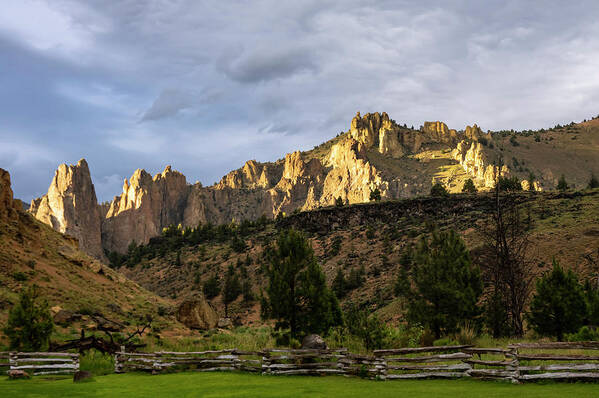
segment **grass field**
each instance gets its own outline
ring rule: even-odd
[[[143,374],[131,374],[99,376],[91,382],[74,384],[70,378],[52,379],[37,377],[31,380],[10,381],[5,378],[0,379],[0,397],[144,397],[305,397],[359,397],[370,396],[378,398],[389,397],[507,397],[514,398],[523,396],[527,398],[576,397],[599,397],[599,385],[588,383],[561,383],[512,385],[507,383],[466,380],[444,380],[390,381],[384,382],[336,377],[297,377],[265,376],[236,373],[179,373],[155,376]]]

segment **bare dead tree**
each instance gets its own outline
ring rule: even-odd
[[[479,229],[479,233],[484,243],[479,260],[485,282],[490,285],[492,298],[500,300],[503,306],[511,334],[521,337],[524,333],[523,318],[523,313],[531,292],[535,276],[532,271],[531,244],[529,237],[530,222],[522,213],[512,194],[500,192],[498,181],[496,182],[493,212],[489,218]]]

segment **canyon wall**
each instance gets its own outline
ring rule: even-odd
[[[281,214],[333,205],[337,198],[348,204],[367,202],[373,189],[379,189],[383,198],[390,199],[427,194],[436,171],[428,159],[422,164],[414,155],[432,149],[451,153],[441,165],[459,164],[482,187],[491,187],[497,172],[477,138],[483,133],[476,125],[461,132],[450,129],[443,122],[426,122],[420,131],[400,126],[385,113],[369,113],[362,116],[358,113],[351,122],[349,130],[333,142],[324,156],[317,157],[308,152],[294,152],[275,162],[261,163],[251,159],[242,167],[227,174],[215,186],[189,185],[184,175],[168,167],[161,173],[152,176],[139,168],[123,185],[122,193],[109,204],[98,205],[87,163],[83,159],[75,166],[60,165],[45,196],[32,201],[30,211],[35,217],[61,232],[74,236],[79,240],[81,249],[104,261],[104,251],[126,252],[131,241],[141,244],[160,234],[163,228],[173,224],[192,226],[208,222],[219,224],[265,216],[271,218]],[[414,174],[409,167],[419,167],[424,171],[420,174]],[[376,166],[370,158],[375,155],[379,157]]]

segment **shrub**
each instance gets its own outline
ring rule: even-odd
[[[432,187],[430,193],[431,196],[436,197],[446,197],[450,195],[442,183],[438,182],[436,182]]]
[[[522,187],[520,182],[516,176],[512,176],[514,177],[499,177],[497,183],[497,184],[499,191],[507,192],[514,191],[521,191]]]
[[[565,178],[565,175],[562,174],[562,175],[558,181],[557,189],[563,192],[569,189],[569,187]]]
[[[39,296],[38,286],[34,285],[23,290],[20,294],[19,300],[12,308],[9,313],[7,324],[3,330],[8,338],[11,349],[27,351],[35,351],[39,350],[43,347],[47,346],[54,327],[53,321],[49,310],[47,301]]]
[[[472,179],[470,178],[466,180],[462,189],[462,192],[469,193],[476,193],[477,191]]]
[[[380,201],[381,199],[381,193],[379,189],[377,188],[375,188],[370,194],[370,201]]]
[[[207,299],[211,299],[217,296],[220,292],[220,282],[218,277],[215,273],[212,277],[205,281],[203,288],[203,292],[205,296]]]
[[[594,176],[596,175],[592,174],[589,181],[588,188],[591,189],[599,188],[599,180]]]
[[[555,336],[562,342],[565,333],[574,333],[582,326],[587,310],[583,290],[574,273],[569,269],[566,273],[554,259],[552,272],[537,281],[536,292],[533,297],[530,307],[529,321],[535,331],[544,336]]]
[[[588,326],[582,326],[576,333],[568,334],[566,336],[566,340],[571,342],[584,341],[595,341],[599,340],[599,331],[593,329]]]
[[[342,198],[341,197],[337,197],[335,200],[335,206],[338,207],[342,207],[344,205],[343,202]]]

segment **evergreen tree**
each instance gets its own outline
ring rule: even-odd
[[[19,300],[10,311],[8,316],[8,320],[3,330],[9,340],[10,348],[14,350],[27,351],[37,351],[47,346],[54,327],[53,321],[49,310],[47,301],[40,298],[37,286],[35,285],[24,289],[20,294]]]
[[[496,185],[499,191],[508,192],[517,191],[521,191],[522,187],[520,182],[516,176],[508,178],[509,177],[499,177],[497,180]]]
[[[563,192],[569,189],[569,187],[565,178],[565,175],[562,174],[562,175],[558,181],[557,189]]]
[[[371,191],[369,200],[371,201],[380,201],[381,199],[381,193],[379,189],[377,188]]]
[[[269,261],[267,272],[269,283],[267,289],[268,297],[264,297],[262,313],[268,318],[276,320],[276,328],[285,329],[289,328],[292,338],[307,333],[325,333],[331,327],[342,323],[342,317],[338,302],[333,292],[327,287],[325,277],[317,261],[310,243],[300,232],[290,229],[280,233],[277,239],[275,247],[270,249],[267,254]]]
[[[528,181],[529,185],[529,189],[528,190],[533,192],[535,191],[534,184],[536,178],[535,174],[531,171],[530,173],[529,171]]]
[[[599,188],[599,181],[595,176],[593,173],[589,181],[588,188],[591,189]]]
[[[422,239],[414,255],[414,261],[412,271],[412,283],[414,290],[409,293],[408,317],[412,322],[419,323],[431,329],[438,339],[442,333],[452,333],[456,331],[460,323],[469,320],[475,321],[481,312],[476,303],[482,292],[482,285],[479,268],[472,266],[469,253],[463,241],[455,231],[443,232],[434,231],[430,242],[427,238]]]
[[[499,338],[510,334],[509,316],[505,304],[505,298],[497,289],[487,300],[485,304],[485,316],[484,318],[486,326],[488,330],[494,338]]]
[[[338,207],[342,207],[343,205],[343,201],[341,197],[337,197],[335,200],[335,206]]]
[[[599,326],[599,288],[593,287],[591,281],[587,280],[584,287],[586,304],[587,304],[587,315],[585,320],[585,324],[596,327]]]
[[[442,183],[438,182],[437,182],[432,186],[431,190],[430,195],[434,197],[445,197],[450,195]]]
[[[583,290],[572,270],[564,271],[554,259],[552,272],[537,281],[536,292],[533,296],[530,307],[529,321],[535,331],[541,335],[548,336],[555,336],[561,342],[565,333],[574,333],[582,326],[587,310]]]
[[[216,274],[214,275],[204,282],[203,289],[204,294],[207,299],[211,299],[215,297],[219,294],[220,290],[220,282],[218,277]]]
[[[343,298],[345,295],[347,291],[347,282],[344,275],[343,271],[341,267],[339,267],[337,271],[337,273],[333,281],[331,288],[335,294],[337,298]]]
[[[242,286],[242,293],[244,302],[248,303],[254,301],[255,297],[252,291],[252,286],[251,282],[247,279],[245,279]]]
[[[476,188],[472,179],[470,178],[466,180],[462,189],[462,192],[469,193],[475,193],[477,192],[477,188]]]
[[[395,296],[399,296],[401,297],[408,296],[410,292],[410,287],[411,289],[409,275],[405,266],[402,266],[399,271],[398,277],[394,286],[394,292]]]
[[[232,265],[230,265],[225,276],[225,281],[224,281],[222,294],[225,307],[225,317],[228,317],[228,305],[237,299],[242,291],[241,282],[240,284],[239,278]]]

